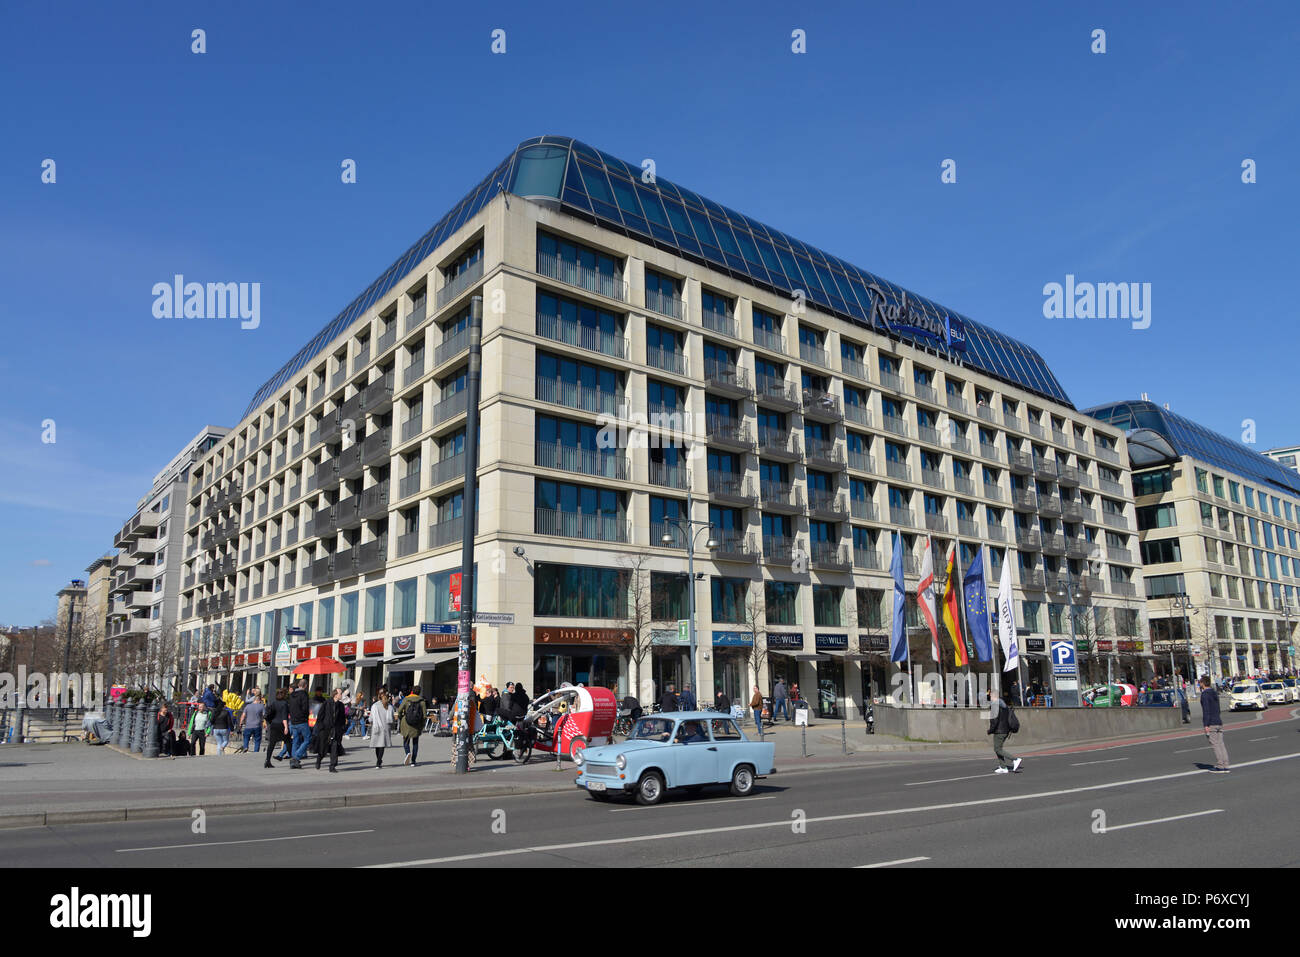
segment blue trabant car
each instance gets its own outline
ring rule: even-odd
[[[597,800],[607,800],[614,795],[631,794],[642,805],[659,804],[669,789],[683,788],[689,793],[699,793],[706,785],[727,785],[734,796],[745,796],[752,793],[757,779],[775,773],[773,743],[749,740],[730,716],[717,712],[684,712],[639,718],[625,742],[588,748],[574,758],[579,767],[575,783]]]

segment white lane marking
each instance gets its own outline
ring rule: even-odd
[[[1128,760],[1127,756],[1120,758],[1075,763],[1071,765],[1075,767],[1107,763],[1113,763]]]
[[[777,821],[696,829],[655,834],[546,845],[528,846],[497,851],[479,852],[444,857],[366,865],[370,868],[388,868],[432,865],[528,854],[676,839],[771,828],[789,828],[792,822],[786,819]],[[835,815],[806,819],[806,824],[847,821],[1049,798],[1153,782],[1157,782],[1210,773],[1207,768],[1147,777],[1022,795],[1014,795],[949,803]],[[1300,758],[1300,752],[1239,763],[1234,769]]]
[[[1212,750],[1212,746],[1203,746],[1201,747],[1177,750],[1172,753],[1179,754],[1186,753],[1209,750]]]
[[[1204,811],[1173,816],[1157,819],[1120,825],[1107,825],[1103,833],[1136,827],[1169,822],[1213,814],[1222,813],[1224,809],[1213,809]]]
[[[956,781],[969,780],[989,777],[988,773],[985,774],[973,775],[926,781],[906,783],[904,786],[915,786],[942,783],[947,783]]]
[[[774,799],[776,795],[757,796],[721,799],[716,800],[684,801],[654,806],[641,806],[611,809],[610,813],[618,813],[630,811],[649,811],[661,808],[684,807],[691,807],[698,808],[739,801],[751,802],[765,800]]]
[[[1248,739],[1249,742],[1255,742],[1259,741],[1275,739],[1280,736],[1275,735],[1271,736],[1257,738],[1253,739]]]
[[[880,868],[930,860],[932,858],[921,856],[871,864],[857,865],[857,869],[865,869]]]
[[[328,837],[372,833],[374,829],[357,830],[267,838],[227,841],[208,842],[122,849],[117,849],[116,853],[125,853],[162,850],[196,848],[229,845],[234,845]]]

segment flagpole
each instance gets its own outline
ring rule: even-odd
[[[956,579],[956,585],[954,593],[958,601],[960,613],[960,623],[963,632],[962,637],[963,648],[966,652],[967,661],[965,666],[966,702],[969,707],[971,695],[970,682],[971,673],[970,669],[971,649],[968,644],[970,634],[966,611],[966,606],[960,560],[960,547],[959,540],[954,539],[953,547],[954,565],[954,575]]]
[[[906,623],[905,613],[906,603],[905,563],[904,566],[904,620],[902,624],[902,632],[904,639],[908,671],[909,691],[909,702],[912,707],[916,707],[916,685],[910,653],[910,637]],[[901,530],[896,530],[895,537],[896,547],[901,551],[903,547],[903,541]]]
[[[1001,696],[1001,672],[998,667],[998,644],[998,630],[992,627],[993,622],[989,615],[988,599],[990,590],[989,585],[991,578],[991,566],[988,560],[989,554],[985,544],[981,543],[980,548],[983,561],[985,588],[985,618],[989,625],[989,632],[992,668],[991,683],[996,681],[996,688]]]
[[[932,642],[932,649],[937,649],[936,665],[939,671],[941,692],[944,696],[940,705],[945,708],[947,704],[946,697],[946,675],[943,663],[943,644],[938,637],[938,630],[942,617],[942,596],[934,586],[936,565],[934,559],[932,536],[926,535],[926,548],[930,556],[932,582],[931,589],[937,599],[935,609],[935,627],[931,634]]]

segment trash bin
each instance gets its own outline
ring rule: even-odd
[[[805,699],[791,701],[790,703],[795,713],[795,724],[804,723],[811,726],[813,724],[814,712],[810,706],[810,702]]]

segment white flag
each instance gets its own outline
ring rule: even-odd
[[[998,631],[999,641],[1004,654],[1004,671],[1017,671],[1019,654],[1013,605],[1010,552],[1003,562],[997,603],[998,617]]]
[[[937,664],[940,660],[936,614],[935,578],[931,539],[927,537],[917,590],[918,607],[931,634],[932,658]]]

